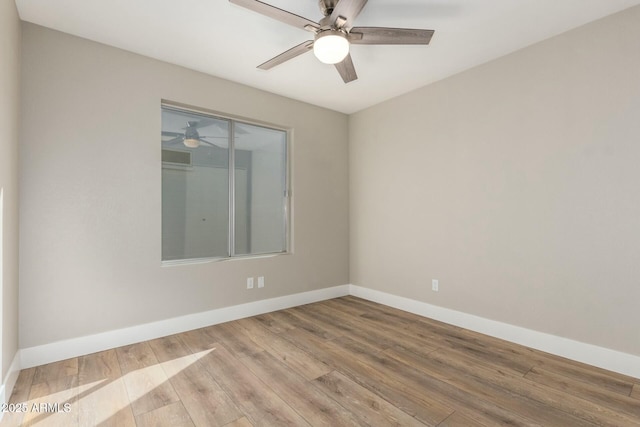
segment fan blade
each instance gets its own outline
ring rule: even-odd
[[[313,41],[309,40],[302,43],[292,48],[269,60],[258,66],[259,69],[268,70],[272,68],[311,50],[313,46]]]
[[[358,78],[350,55],[349,53],[342,62],[334,64],[342,78],[344,83],[348,83],[357,79]]]
[[[201,138],[200,137],[199,141],[201,144],[205,144],[209,146],[214,147],[221,148],[221,147],[211,142],[205,140]]]
[[[246,8],[271,18],[296,27],[309,31],[315,32],[319,30],[319,24],[305,18],[270,5],[257,0],[228,0],[232,3]]]
[[[406,44],[425,45],[429,44],[434,32],[433,30],[395,28],[374,27],[353,27],[349,35],[349,41],[354,44],[377,45],[393,45]]]
[[[331,26],[336,25],[338,18],[342,17],[346,22],[339,28],[343,28],[348,31],[353,25],[354,20],[360,13],[366,4],[368,0],[339,0],[332,12],[330,19]]]
[[[187,122],[187,127],[181,128],[185,130],[188,128],[195,129],[197,129],[196,130],[201,128],[210,126],[215,125],[219,127],[220,126],[219,121],[221,120],[217,119],[210,118],[204,117],[203,117],[198,120],[191,120]]]
[[[162,131],[162,136],[178,137],[184,136],[184,133],[173,132],[167,131]]]
[[[172,145],[179,142],[182,143],[184,139],[184,136],[179,136],[167,141],[163,141],[163,144]]]

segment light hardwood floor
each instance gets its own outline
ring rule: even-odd
[[[640,426],[640,379],[619,375],[353,297],[344,297],[218,325],[21,371],[11,399],[14,408],[27,408],[27,413],[6,413],[1,425],[74,426],[309,426],[369,425],[374,426],[485,426],[508,425],[573,426]]]

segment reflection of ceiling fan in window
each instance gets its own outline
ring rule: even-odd
[[[188,121],[183,133],[167,131],[162,131],[162,136],[172,138],[167,140],[163,139],[163,143],[170,145],[181,143],[190,148],[197,148],[202,144],[219,147],[218,145],[206,140],[206,138],[210,139],[214,138],[225,139],[229,138],[225,136],[203,136],[198,133],[198,128],[211,125],[211,123],[194,121]]]

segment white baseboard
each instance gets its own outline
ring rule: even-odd
[[[9,402],[10,397],[18,378],[21,369],[20,364],[20,356],[18,351],[15,356],[1,385],[0,386],[0,404],[5,404]],[[3,417],[5,411],[0,411],[0,421]]]
[[[349,285],[349,294],[358,297],[443,322],[526,346],[546,352],[636,378],[640,378],[640,357],[633,355],[573,340],[504,323],[449,309],[367,288],[354,285]]]
[[[640,379],[640,357],[496,321],[355,285],[344,285],[247,303],[106,332],[18,350],[4,383],[0,387],[0,402],[4,402],[11,394],[20,370],[35,366],[67,359],[216,324],[347,295],[351,295],[485,334],[602,368],[634,377]]]
[[[306,304],[343,296],[349,295],[349,285],[343,285],[247,303],[169,319],[72,339],[26,348],[19,350],[20,369],[23,369],[118,347],[216,324]],[[13,387],[6,389],[12,391]]]

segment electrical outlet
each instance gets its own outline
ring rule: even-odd
[[[432,291],[438,292],[439,290],[439,281],[436,279],[432,279]]]
[[[265,284],[264,276],[259,276],[258,279],[258,288],[262,288],[266,285]]]
[[[253,289],[254,287],[254,278],[252,277],[248,278],[247,279],[247,289]]]

